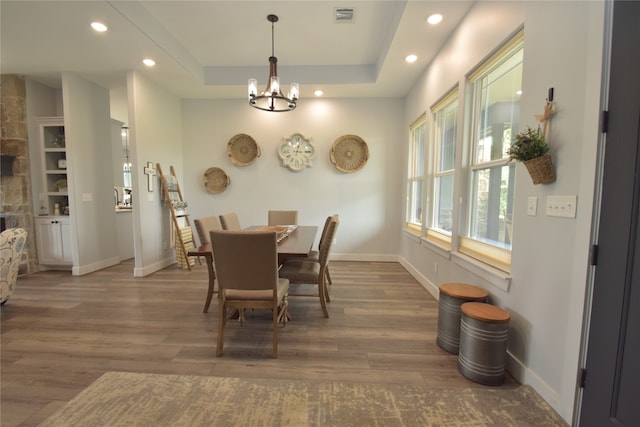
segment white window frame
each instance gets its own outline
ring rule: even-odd
[[[406,215],[406,229],[412,233],[421,235],[425,217],[424,206],[424,187],[426,136],[426,114],[424,114],[415,121],[409,126],[409,142],[408,163],[407,186]],[[421,214],[414,214],[418,208]]]
[[[504,153],[502,158],[482,161],[476,158],[476,143],[479,139],[478,131],[481,118],[479,109],[480,107],[478,97],[481,91],[477,85],[491,72],[496,69],[520,51],[524,52],[524,29],[520,31],[508,41],[467,77],[467,95],[471,100],[471,116],[468,122],[468,151],[470,158],[467,180],[469,188],[466,209],[467,218],[465,230],[461,230],[458,243],[458,250],[464,254],[505,272],[509,273],[511,268],[511,244],[506,242],[501,245],[499,241],[493,242],[472,236],[472,220],[474,216],[474,178],[480,170],[503,168],[503,167],[514,168],[513,164],[505,166],[509,156]],[[507,219],[510,214],[506,212],[502,214],[505,232],[512,230],[511,218]],[[515,174],[512,169],[510,173],[513,178],[512,187],[507,189],[507,199],[511,198],[511,206],[515,184]]]
[[[457,228],[454,223],[457,216],[455,202],[455,193],[454,189],[456,177],[459,170],[457,164],[456,155],[458,143],[458,120],[459,90],[457,85],[431,107],[432,132],[431,137],[431,148],[433,155],[429,180],[430,197],[428,199],[429,221],[426,230],[426,240],[448,250],[451,250],[453,233]],[[451,191],[451,230],[445,230],[437,224],[438,218],[440,197],[439,184],[443,177],[451,177],[453,181]],[[443,115],[448,113],[453,109],[455,119],[453,141],[453,163],[451,169],[441,169],[443,141]]]

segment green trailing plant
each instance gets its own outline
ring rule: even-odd
[[[509,148],[507,153],[510,157],[510,160],[522,161],[522,162],[543,156],[549,151],[549,146],[546,141],[543,133],[540,127],[533,129],[531,127],[527,127],[527,129],[515,136],[515,140]]]

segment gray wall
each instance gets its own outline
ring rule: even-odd
[[[464,92],[465,76],[516,30],[524,24],[525,44],[520,127],[537,125],[533,115],[542,113],[549,87],[555,88],[555,115],[551,122],[548,135],[558,178],[554,184],[534,186],[523,165],[517,165],[513,226],[512,275],[500,274],[475,264],[460,254],[443,251],[404,232],[400,253],[401,261],[435,297],[439,284],[449,281],[461,281],[480,285],[489,291],[492,302],[509,310],[512,316],[509,340],[509,370],[519,381],[532,385],[566,420],[571,421],[573,408],[587,276],[596,168],[604,24],[604,2],[478,2],[406,98],[404,123],[406,128],[457,83]],[[577,218],[559,218],[545,215],[546,198],[552,195],[578,195]],[[538,197],[538,212],[536,216],[527,216],[526,209],[528,197]]]

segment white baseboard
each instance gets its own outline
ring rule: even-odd
[[[176,263],[175,257],[169,257],[152,264],[145,266],[141,268],[134,268],[134,277],[144,277],[149,275],[155,272],[163,269]]]
[[[84,265],[76,267],[72,267],[72,275],[79,276],[91,273],[111,266],[119,264],[120,261],[118,256],[103,260],[92,264]]]
[[[405,259],[399,256],[398,261],[421,285],[437,300],[439,300],[439,289],[437,285],[430,281],[427,277],[423,275],[416,269]]]

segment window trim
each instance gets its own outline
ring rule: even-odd
[[[440,159],[441,149],[441,142],[436,133],[438,129],[436,116],[440,113],[453,102],[457,102],[456,109],[456,128],[459,124],[458,115],[460,103],[460,90],[457,84],[450,89],[437,101],[430,107],[431,119],[431,127],[430,150],[433,154],[428,176],[428,183],[427,187],[431,196],[426,198],[426,202],[428,210],[428,224],[425,224],[425,240],[447,250],[452,250],[452,236],[456,228],[454,221],[456,208],[454,203],[452,210],[452,233],[447,233],[443,230],[434,227],[433,223],[436,216],[436,198],[440,195],[436,191],[437,178],[445,176],[453,176],[454,184],[460,168],[456,164],[456,158],[455,154],[453,168],[445,171],[440,171],[438,165]],[[459,137],[456,129],[455,151],[457,152]],[[455,189],[453,196],[455,201]]]
[[[496,159],[480,163],[476,160],[475,133],[474,127],[477,126],[478,112],[473,104],[476,97],[478,88],[476,84],[491,71],[513,56],[519,50],[524,49],[524,27],[520,27],[507,41],[484,59],[477,67],[467,74],[465,86],[465,96],[470,108],[468,118],[465,122],[466,148],[469,157],[465,177],[468,186],[467,195],[465,228],[458,233],[457,249],[460,253],[500,271],[509,274],[511,269],[511,259],[512,249],[501,248],[500,246],[487,243],[469,236],[471,226],[470,222],[473,215],[471,211],[472,207],[473,181],[474,173],[479,170],[504,166],[505,158]]]
[[[417,128],[424,125],[423,138],[423,157],[425,157],[426,141],[425,142],[427,117],[426,112],[418,117],[409,127],[409,144],[408,163],[406,187],[407,194],[405,207],[406,211],[405,216],[405,226],[406,230],[415,235],[421,236],[425,221],[424,204],[425,194],[424,196],[425,173],[425,158],[420,159],[423,166],[422,176],[414,176],[416,161],[415,154],[415,148],[414,133]],[[412,185],[419,181],[422,181],[422,202],[420,208],[422,211],[422,223],[414,223],[410,221],[411,217],[410,209],[413,204],[411,191]]]

